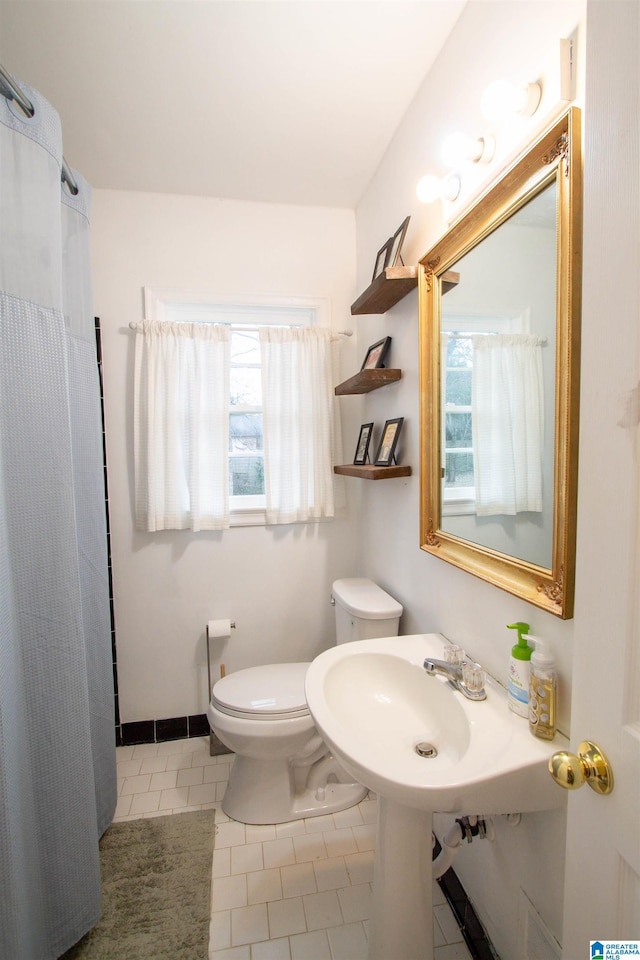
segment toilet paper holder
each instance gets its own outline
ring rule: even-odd
[[[230,635],[228,631],[235,630],[236,627],[235,620],[229,620],[225,621],[219,620],[209,620],[205,628],[205,633],[207,640],[207,674],[209,681],[209,698],[211,698],[211,692],[213,689],[213,685],[211,682],[211,641],[212,637],[210,624],[214,624],[221,626],[224,622],[228,625],[219,632],[213,634],[213,638],[227,637]]]
[[[211,700],[212,692],[211,660],[210,643],[211,637],[210,624],[214,623],[221,624],[221,621],[209,621],[206,625],[205,629],[207,656],[208,684],[208,696]],[[225,753],[230,752],[226,746],[222,743],[212,731],[210,731],[210,755],[214,756],[224,752]],[[235,622],[227,621],[229,631],[236,628]],[[229,632],[214,634],[214,636],[230,636]],[[221,664],[221,675],[223,675],[223,667]]]

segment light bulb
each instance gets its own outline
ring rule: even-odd
[[[493,158],[495,144],[492,138],[488,137],[472,138],[462,133],[456,132],[447,137],[442,146],[441,155],[446,166],[456,170],[470,162],[476,163],[481,161],[488,162]]]
[[[416,192],[419,200],[424,203],[431,203],[439,199],[445,199],[451,201],[456,200],[460,192],[461,184],[460,178],[456,175],[450,175],[445,178],[439,178],[432,174],[428,174],[419,181],[416,188]]]
[[[518,84],[505,80],[500,80],[492,83],[486,88],[481,100],[481,108],[484,115],[492,121],[501,121],[518,114],[525,116],[532,116],[538,107],[541,97],[541,86],[537,83],[524,83]]]

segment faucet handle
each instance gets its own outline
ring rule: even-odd
[[[457,665],[462,665],[465,659],[465,653],[462,647],[457,644],[446,644],[443,653],[443,658],[446,663]]]
[[[478,693],[484,690],[485,680],[485,672],[479,664],[471,660],[465,660],[462,664],[462,682],[469,691],[473,693]]]

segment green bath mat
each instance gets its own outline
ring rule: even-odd
[[[207,960],[210,916],[210,889],[214,835],[214,809],[114,823],[107,829],[100,842],[102,881],[102,916],[98,924],[59,960],[198,960]]]

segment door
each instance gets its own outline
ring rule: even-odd
[[[582,739],[594,740],[610,760],[615,786],[610,796],[600,796],[586,786],[569,794],[566,854],[563,960],[590,958],[589,940],[640,940],[640,511],[639,350],[640,312],[638,281],[640,260],[639,39],[639,4],[588,0],[587,9],[585,114],[585,157],[582,369],[577,571],[571,730],[572,750]]]

